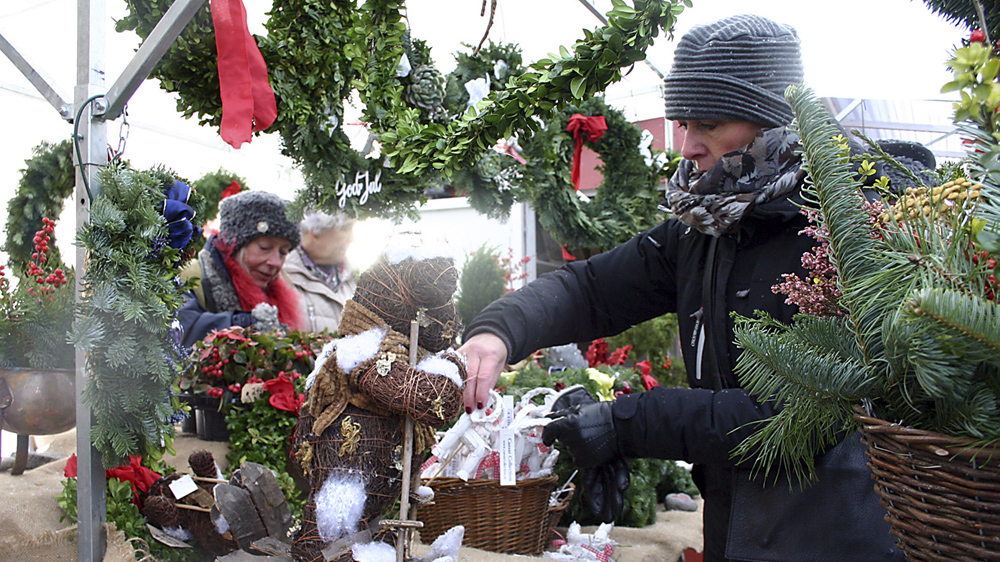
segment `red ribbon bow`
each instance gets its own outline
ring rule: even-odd
[[[651,375],[651,365],[648,360],[644,360],[635,364],[633,368],[635,370],[639,370],[641,374],[641,379],[644,387],[647,391],[659,385],[659,383],[657,379]]]
[[[253,132],[265,130],[273,123],[277,115],[275,96],[268,81],[266,64],[247,26],[247,14],[242,0],[210,0],[217,47],[220,90],[223,109],[220,131],[220,135],[228,144],[238,149],[245,142],[251,142]]]
[[[580,172],[580,163],[584,138],[592,143],[599,140],[607,129],[607,125],[604,116],[592,116],[588,117],[578,113],[571,116],[566,130],[573,135],[575,142],[572,175],[572,180],[576,189],[579,190]]]

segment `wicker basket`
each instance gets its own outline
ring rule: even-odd
[[[551,534],[563,511],[568,507],[573,491],[572,484],[568,485],[554,506],[548,503],[557,482],[557,476],[551,475],[543,478],[519,480],[514,486],[500,486],[498,480],[486,479],[471,479],[467,482],[457,478],[438,478],[423,482],[434,490],[434,502],[417,508],[417,519],[425,524],[420,530],[421,542],[429,543],[454,526],[462,524],[465,528],[463,545],[499,553],[531,555],[538,555],[545,549]]]
[[[888,512],[886,518],[892,526],[891,532],[910,561],[955,562],[1000,561],[1000,448],[974,446],[970,440],[948,436],[934,432],[912,429],[871,417],[861,407],[855,407],[855,418],[860,424],[868,449],[869,463],[881,502]]]

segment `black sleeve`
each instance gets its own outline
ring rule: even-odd
[[[619,333],[636,324],[676,310],[675,255],[676,225],[671,221],[636,236],[625,244],[581,262],[573,262],[556,271],[546,274],[519,290],[508,294],[487,306],[469,325],[464,334],[465,340],[480,332],[490,332],[500,337],[508,346],[508,362],[514,363],[545,347],[586,341]]]
[[[776,413],[770,405],[757,403],[742,389],[718,390],[656,387],[648,391],[620,397],[613,407],[617,439],[622,452],[627,458],[655,458],[679,460],[697,464],[734,465],[730,452],[758,428],[756,423],[770,417]]]

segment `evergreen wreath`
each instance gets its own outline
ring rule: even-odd
[[[639,151],[641,132],[629,122],[621,112],[610,107],[600,97],[594,97],[579,105],[568,105],[525,143],[524,155],[528,162],[524,171],[523,189],[527,198],[531,200],[540,223],[561,244],[565,244],[574,256],[583,257],[594,251],[604,251],[628,240],[637,233],[650,228],[663,219],[656,207],[663,199],[657,188],[661,176],[654,168],[647,165]],[[575,112],[587,116],[604,116],[608,129],[595,144],[585,140],[584,144],[598,153],[603,162],[603,181],[592,199],[584,200],[571,181],[574,139],[566,130],[570,118]]]
[[[522,74],[510,77],[501,89],[494,90],[478,107],[444,123],[428,118],[427,110],[406,103],[406,84],[395,72],[404,52],[406,25],[401,16],[403,5],[399,0],[369,0],[356,8],[354,1],[275,0],[267,23],[268,37],[257,38],[278,103],[278,117],[270,130],[282,134],[283,152],[300,165],[307,183],[295,206],[331,209],[338,203],[337,186],[359,172],[380,177],[381,191],[372,194],[366,206],[349,197],[344,210],[355,217],[415,215],[415,204],[424,199],[424,187],[440,174],[450,178],[455,172],[472,168],[500,139],[539,129],[534,116],[545,117],[559,105],[591,97],[622,77],[622,70],[641,60],[661,28],[668,36],[688,0],[635,0],[633,7],[617,0],[605,26],[589,32],[570,49],[561,48],[559,56],[538,61]],[[201,123],[217,126],[221,118],[213,28],[207,7],[196,15],[151,75],[160,79],[162,88],[179,94],[178,109],[186,116],[198,115]],[[343,102],[355,88],[365,106],[363,117],[381,141],[383,159],[366,159],[351,148],[342,128]],[[133,29],[145,39],[168,7],[171,0],[128,0],[130,12],[118,25],[118,30]],[[510,206],[511,197],[496,197],[496,204]],[[496,183],[486,182],[481,187],[496,190]]]
[[[25,270],[34,250],[33,234],[42,222],[42,217],[58,218],[63,210],[65,200],[73,194],[75,183],[75,171],[72,159],[70,138],[57,143],[44,141],[33,149],[31,158],[27,160],[15,196],[10,199],[7,206],[6,239],[3,249],[9,256],[8,263],[13,271],[20,272]],[[50,241],[49,264],[53,269],[63,263],[52,232]]]
[[[82,398],[92,409],[95,421],[90,438],[96,449],[101,452],[106,466],[118,466],[132,455],[158,454],[164,441],[174,436],[173,417],[178,404],[171,394],[171,385],[178,377],[182,354],[171,333],[171,325],[189,287],[177,279],[177,268],[191,256],[189,241],[184,249],[169,246],[167,222],[162,214],[166,189],[174,184],[175,177],[163,168],[141,171],[111,165],[101,171],[102,193],[92,202],[90,220],[78,233],[78,240],[89,252],[80,315],[74,323],[71,342],[86,353],[89,376]],[[187,203],[197,212],[202,210],[203,200],[193,193]]]

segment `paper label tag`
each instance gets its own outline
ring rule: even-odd
[[[498,431],[498,440],[500,479],[500,486],[512,486],[516,485],[516,480],[517,460],[515,450],[515,437],[513,428],[506,428]]]
[[[179,500],[192,493],[200,489],[193,479],[188,475],[184,475],[169,484],[170,489],[176,499]]]

